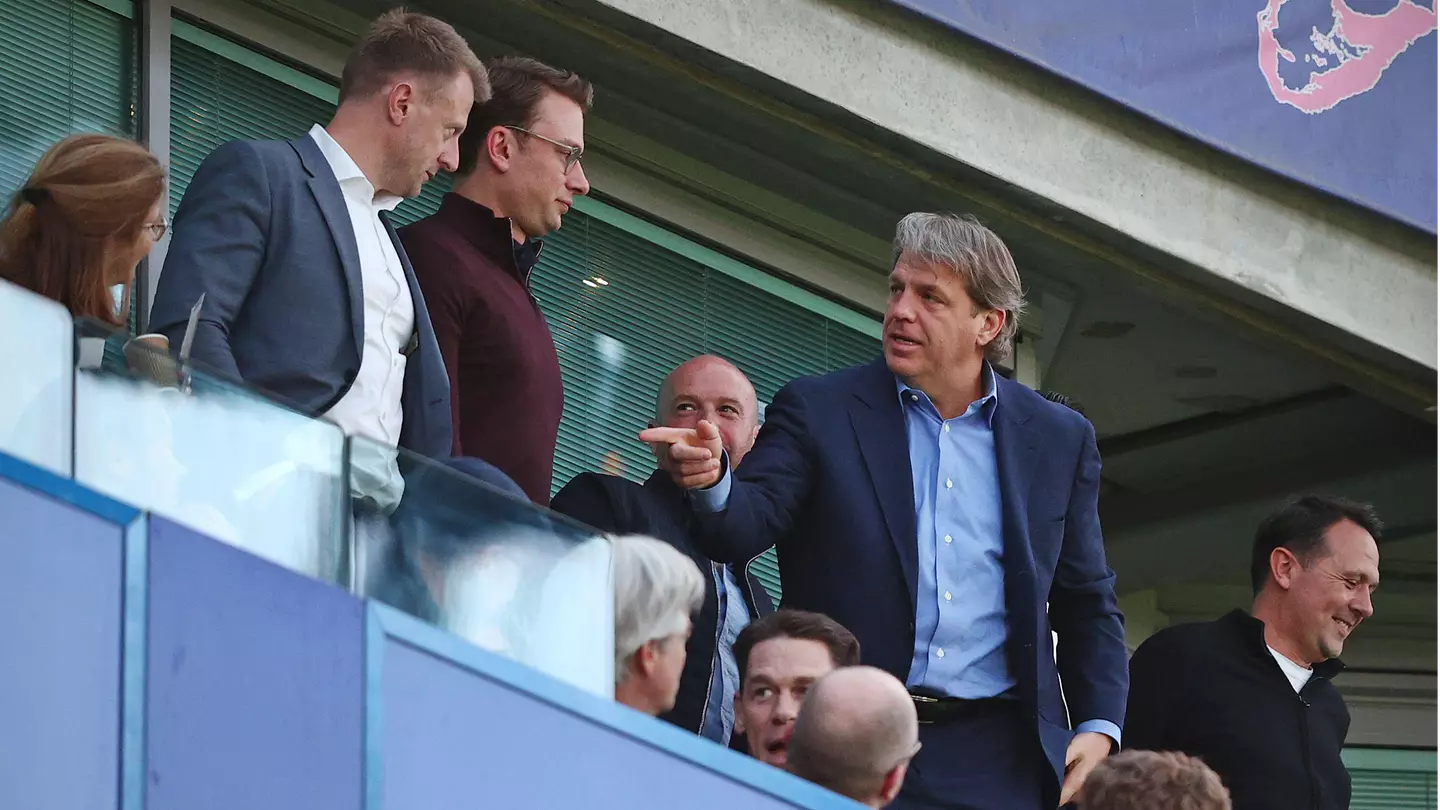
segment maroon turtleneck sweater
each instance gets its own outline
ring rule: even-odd
[[[538,240],[520,244],[513,241],[509,219],[495,216],[488,208],[451,191],[434,215],[399,230],[399,235],[417,276],[451,383],[455,455],[477,457],[492,464],[511,477],[539,506],[549,504],[554,455],[563,405],[561,372],[554,342],[547,323],[530,289],[529,278],[539,254]]]

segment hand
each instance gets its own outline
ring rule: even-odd
[[[1093,768],[1110,753],[1113,742],[1109,736],[1098,732],[1083,732],[1074,736],[1067,749],[1066,758],[1066,773],[1061,792],[1060,805],[1063,806],[1073,800]]]
[[[639,435],[640,441],[651,444],[658,458],[668,458],[668,463],[661,461],[660,467],[667,471],[678,486],[684,489],[693,489],[710,487],[720,480],[723,449],[718,428],[708,420],[700,420],[694,429],[661,427],[647,429]]]

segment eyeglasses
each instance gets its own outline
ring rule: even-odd
[[[584,148],[580,146],[572,146],[538,134],[523,127],[506,125],[505,128],[516,132],[525,134],[546,142],[562,150],[565,159],[564,164],[564,172],[568,174],[573,167],[581,162],[584,154]]]
[[[168,221],[163,219],[159,222],[155,223],[150,223],[144,226],[144,229],[150,233],[152,240],[158,242],[163,238],[168,229],[169,225]]]

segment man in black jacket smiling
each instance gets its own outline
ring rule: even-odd
[[[734,726],[733,695],[740,689],[738,671],[732,648],[736,637],[750,621],[773,612],[772,602],[761,583],[748,572],[709,561],[691,540],[692,518],[682,490],[675,485],[665,467],[669,457],[661,454],[661,467],[643,485],[613,476],[585,472],[567,484],[550,502],[553,509],[611,534],[643,534],[662,539],[689,555],[707,576],[705,600],[694,623],[675,707],[661,718],[727,746],[731,743]],[[758,432],[758,404],[753,385],[737,367],[719,357],[705,355],[684,362],[666,378],[657,397],[656,423],[672,427],[692,427],[703,418],[718,426],[731,463],[737,466],[753,444]]]
[[[1180,751],[1203,759],[1227,784],[1235,810],[1282,808],[1342,810],[1350,805],[1351,785],[1340,754],[1349,726],[1348,709],[1330,680],[1344,668],[1338,657],[1347,638],[1358,624],[1373,613],[1371,594],[1379,582],[1378,521],[1371,507],[1338,498],[1308,495],[1290,501],[1261,523],[1253,546],[1251,576],[1256,597],[1250,614],[1237,610],[1214,622],[1176,626],[1161,631],[1142,644],[1133,657],[1125,743],[1128,748]]]

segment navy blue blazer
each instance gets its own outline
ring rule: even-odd
[[[860,641],[864,662],[887,670],[904,682],[911,666],[915,633],[918,551],[907,433],[895,379],[882,360],[821,376],[795,380],[783,388],[768,407],[759,440],[737,470],[726,511],[698,516],[703,530],[696,539],[715,560],[741,563],[774,543],[784,588],[782,606],[826,613],[850,629]],[[1001,495],[1009,660],[1021,700],[1060,783],[1073,723],[1104,718],[1123,728],[1128,682],[1127,655],[1112,573],[1106,563],[1097,511],[1100,464],[1093,428],[1083,416],[1011,381],[999,377],[994,432]],[[1051,628],[1059,635],[1058,668],[1051,641]]]
[[[358,373],[363,346],[363,292],[357,244],[341,188],[318,145],[308,135],[293,141],[236,141],[214,149],[197,170],[176,213],[172,237],[152,309],[150,329],[168,336],[172,350],[179,349],[192,306],[202,293],[206,295],[191,355],[205,369],[247,383],[310,415],[324,414],[346,394]],[[420,287],[395,230],[387,219],[385,225],[402,263],[414,303],[418,344],[407,361],[402,398],[401,447],[432,457],[447,458],[453,447],[449,383]]]

